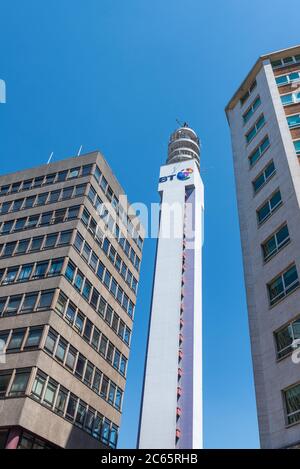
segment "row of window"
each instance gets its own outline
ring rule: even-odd
[[[44,349],[61,364],[71,372],[80,380],[82,381],[96,393],[118,410],[121,411],[123,392],[119,387],[94,365],[69,343],[51,328],[50,328],[47,335],[44,346]]]
[[[123,251],[131,262],[137,271],[139,271],[140,265],[140,259],[137,255],[132,247],[131,247],[129,242],[120,231],[120,229],[116,223],[113,227],[109,227],[110,231],[115,239],[121,247]],[[98,244],[102,247],[102,242],[104,235],[95,219],[91,215],[89,211],[85,208],[82,214],[81,220],[85,226],[91,233]]]
[[[83,196],[85,193],[86,188],[86,184],[74,186],[74,185],[66,187],[62,189],[44,193],[20,199],[12,200],[14,201],[3,202],[0,207],[0,211],[1,215],[22,210],[28,209],[39,206],[43,206],[47,204],[55,203],[59,202],[73,198]]]
[[[247,110],[243,115],[243,120],[245,125],[249,120],[261,104],[261,100],[259,96],[257,96],[253,102]]]
[[[23,230],[46,226],[76,219],[79,217],[80,206],[71,206],[71,207],[60,209],[54,211],[46,212],[21,218],[11,220],[0,223],[0,235],[7,235],[14,232],[18,232]]]
[[[300,92],[293,92],[295,93],[290,93],[283,95],[281,95],[281,101],[284,106],[285,106],[298,103],[300,102]]]
[[[30,292],[23,294],[13,295],[6,297],[0,297],[0,316],[8,316],[20,314],[30,313],[35,311],[39,311],[46,310],[51,308],[55,291],[53,290],[42,290],[44,291]]]
[[[300,55],[296,55],[294,56],[290,56],[276,60],[271,62],[273,69],[284,67],[291,65],[296,64],[300,62]]]
[[[62,417],[86,431],[94,437],[110,447],[115,448],[117,443],[118,427],[94,409],[89,406],[61,385],[39,370],[36,372],[34,382],[31,390],[27,390],[30,377],[36,371],[28,369],[6,370],[0,372],[0,397],[17,397],[26,396],[26,390],[35,399]]]
[[[0,331],[0,349],[2,353],[15,352],[30,350],[32,350],[39,347],[41,340],[44,328],[44,326],[38,326],[36,327],[30,327],[23,329],[8,330],[4,331]]]
[[[104,238],[102,245],[102,249],[111,262],[116,268],[123,278],[127,284],[133,291],[136,295],[138,282],[129,269],[118,254],[107,238]],[[89,245],[79,233],[77,233],[74,244],[74,246],[89,265],[94,272],[97,272],[99,266],[101,262],[99,258]]]
[[[297,72],[294,72],[286,74],[276,77],[276,82],[278,86],[281,86],[294,83],[299,81],[300,79],[300,71],[295,71]]]
[[[263,114],[262,114],[255,123],[245,135],[247,144],[249,144],[254,138],[265,123],[265,118]]]
[[[91,164],[78,167],[71,168],[71,169],[40,176],[33,178],[19,181],[1,186],[0,191],[0,196],[11,194],[27,190],[35,189],[40,187],[57,183],[63,182],[77,178],[87,176],[91,174],[93,165]]]
[[[0,316],[8,316],[35,312],[52,309],[53,305],[53,301],[55,290],[42,290],[44,291],[30,292],[19,295],[13,295],[0,298]],[[54,310],[61,316],[82,336],[95,348],[98,348],[98,340],[100,340],[100,332],[72,302],[61,292],[59,296]],[[103,297],[101,297],[99,303],[98,313],[103,319],[125,344],[129,346],[131,337],[131,329],[123,322],[119,316],[107,303]],[[121,368],[126,374],[126,360],[124,356]]]
[[[42,236],[38,236],[24,239],[17,241],[12,242],[8,242],[4,244],[0,244],[0,257],[9,257],[18,255],[22,255],[28,253],[36,252],[47,249],[64,246],[70,244],[72,238],[73,230],[67,230],[65,231],[57,232]]]
[[[86,300],[88,302],[95,302],[95,308],[98,309],[99,305],[97,305],[101,296],[79,269],[69,260],[65,273],[65,276],[70,282],[80,293]],[[134,313],[134,305],[124,291],[100,261],[96,274],[100,280],[116,299],[123,309],[129,316],[132,320]]]
[[[38,369],[35,378],[31,392],[32,397],[63,418],[81,428],[95,438],[111,448],[115,448],[117,443],[118,427],[101,414],[65,388],[60,384]]]
[[[56,304],[55,309],[81,336],[112,366],[123,376],[126,377],[127,365],[127,359],[99,329],[70,301],[68,302],[67,297],[62,293],[60,293]],[[108,313],[112,316],[113,312],[109,305],[102,302],[102,307],[106,306],[109,311]]]
[[[20,265],[2,269],[0,269],[0,282],[2,285],[6,285],[17,282],[25,282],[25,281],[41,279],[56,276],[61,274],[63,265],[64,258],[59,258],[57,259],[47,260],[28,264]]]
[[[143,239],[139,236],[132,223],[125,211],[119,202],[111,187],[109,185],[106,179],[97,165],[96,166],[94,175],[95,179],[103,192],[111,203],[114,208],[117,212],[119,216],[129,233],[131,237],[132,237],[141,251],[143,244]],[[96,202],[96,194],[94,200]]]
[[[121,411],[123,392],[118,386],[97,368],[63,338],[50,327],[44,342],[42,338],[45,326],[39,326],[3,331],[0,332],[0,351],[3,353],[13,353],[26,351],[41,348],[43,349],[76,376],[76,378],[82,381],[96,393],[118,410]],[[115,368],[120,365],[118,363]]]

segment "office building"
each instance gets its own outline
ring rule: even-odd
[[[0,448],[116,448],[121,415],[143,243],[143,230],[132,209],[128,209],[124,192],[102,155],[95,152],[0,177]]]
[[[226,111],[231,131],[234,165],[246,288],[260,437],[262,448],[283,448],[298,447],[300,440],[300,367],[293,358],[297,345],[294,341],[300,337],[300,293],[299,284],[300,262],[300,173],[299,159],[300,151],[300,46],[261,56],[257,61],[227,106]]]
[[[202,257],[204,192],[200,172],[200,145],[196,133],[186,124],[171,135],[167,161],[161,168],[158,189],[161,198],[160,219],[152,297],[151,314],[138,441],[139,448],[186,449],[202,448]]]

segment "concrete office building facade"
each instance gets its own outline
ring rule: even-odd
[[[138,442],[139,448],[185,449],[202,447],[202,255],[203,231],[204,191],[200,175],[199,160],[200,150],[198,137],[190,127],[184,126],[171,135],[167,163],[161,167],[158,190],[161,197],[160,220],[152,297],[151,314]]]
[[[134,213],[121,200],[124,192],[101,154],[96,152],[0,177],[0,448],[116,448],[122,406],[143,243],[143,231]]]
[[[231,131],[234,165],[246,288],[260,437],[262,448],[277,448],[296,447],[300,441],[300,366],[292,358],[296,340],[299,336],[300,312],[299,306],[300,302],[299,275],[300,271],[300,169],[299,164],[300,142],[300,46],[261,56],[227,106],[226,111]]]

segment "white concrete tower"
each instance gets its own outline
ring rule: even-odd
[[[204,194],[203,184],[200,175],[200,151],[199,140],[196,133],[185,124],[171,135],[168,154],[167,163],[161,167],[158,190],[161,197],[160,220],[153,287],[150,323],[138,441],[138,448],[189,449],[202,449],[202,257]]]

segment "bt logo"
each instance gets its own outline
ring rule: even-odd
[[[168,176],[164,176],[159,179],[159,183],[163,183],[168,181],[173,181],[173,179],[177,177],[178,180],[180,181],[184,181],[188,180],[193,172],[193,169],[189,168],[187,168],[187,169],[179,171],[177,174],[173,174]]]

